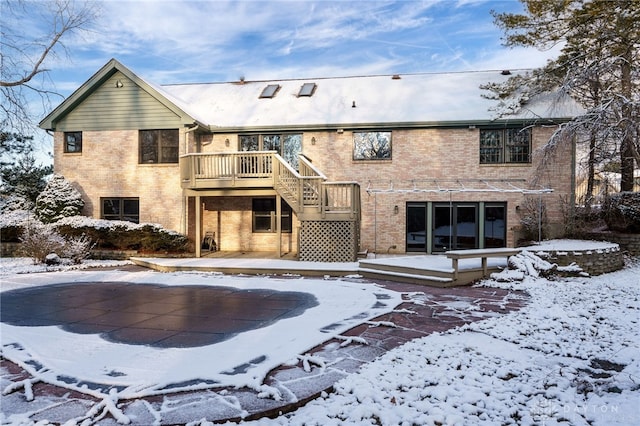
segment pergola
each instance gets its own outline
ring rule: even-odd
[[[547,194],[554,191],[550,188],[527,188],[527,182],[523,179],[420,179],[418,180],[396,181],[369,181],[366,190],[368,194],[389,193],[454,193],[471,192],[486,193],[490,192],[509,193],[520,193],[524,195]]]

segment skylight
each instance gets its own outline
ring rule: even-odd
[[[262,98],[273,98],[279,89],[280,89],[280,85],[276,84],[271,84],[266,86],[262,92],[259,97]]]
[[[299,97],[306,96],[308,97],[312,96],[317,86],[315,83],[304,83],[300,89],[299,93],[298,94]]]

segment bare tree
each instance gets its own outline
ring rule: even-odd
[[[89,25],[97,18],[98,4],[92,1],[58,0],[35,1],[23,0],[1,0],[1,4],[0,35],[0,91],[2,95],[0,123],[2,128],[27,134],[34,124],[29,104],[33,97],[40,100],[44,109],[50,108],[50,96],[56,94],[47,78],[49,70],[47,64],[61,55],[69,55],[65,42],[73,34],[88,29]],[[35,27],[34,22],[44,22],[48,26],[42,30]]]

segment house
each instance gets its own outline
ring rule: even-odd
[[[141,78],[118,61],[111,60],[40,122],[40,127],[54,133],[54,168],[80,189],[86,201],[85,214],[98,218],[157,223],[190,236],[200,257],[204,236],[214,237],[218,251],[295,253],[303,261],[352,261],[363,251],[382,253],[439,253],[450,249],[513,247],[522,236],[522,221],[543,205],[550,236],[560,235],[563,229],[563,201],[573,196],[572,150],[558,153],[556,162],[538,175],[536,186],[531,183],[536,169],[532,154],[547,142],[559,124],[576,114],[574,105],[553,103],[547,98],[532,99],[517,113],[497,120],[491,109],[495,102],[482,97],[481,84],[506,80],[509,73],[499,71],[386,75],[194,84],[156,85]]]

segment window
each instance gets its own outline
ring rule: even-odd
[[[179,134],[178,129],[167,129],[163,130],[140,130],[139,135],[139,162],[144,164],[149,163],[178,163],[179,149]]]
[[[255,198],[252,200],[253,222],[253,233],[272,233],[277,231],[276,224],[276,202],[275,198]],[[289,233],[292,231],[292,211],[288,204],[282,199],[281,208],[281,231]]]
[[[531,141],[531,128],[525,128],[523,129],[512,128],[508,129],[486,129],[480,130],[480,164],[515,163],[530,163]]]
[[[64,132],[64,153],[82,153],[82,132]]]
[[[353,132],[354,139],[353,158],[355,160],[391,160],[391,132]]]
[[[298,170],[298,155],[302,150],[302,134],[271,134],[257,135],[239,135],[240,147],[240,151],[275,151],[283,157],[294,169]]]
[[[115,197],[113,198],[101,198],[101,218],[108,220],[122,220],[135,223],[139,223],[139,198],[129,198]]]
[[[298,94],[298,97],[309,97],[313,95],[317,86],[315,83],[304,83],[301,87]]]
[[[259,97],[262,98],[273,98],[276,94],[279,89],[280,89],[280,85],[276,84],[270,84],[265,87],[261,93]]]

